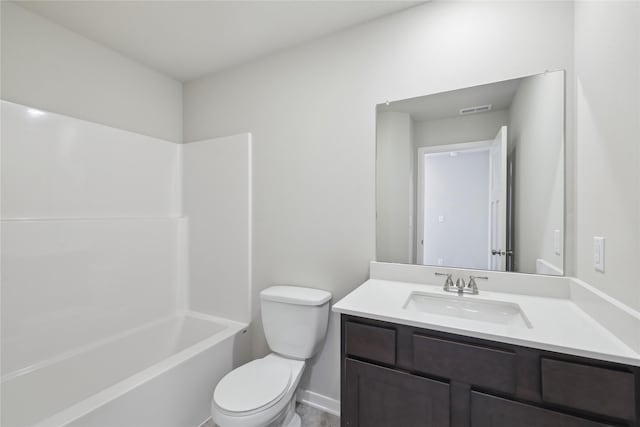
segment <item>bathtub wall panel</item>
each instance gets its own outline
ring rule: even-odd
[[[42,111],[1,100],[2,136],[1,176],[2,204],[2,219],[31,218],[139,217],[179,215],[180,205],[179,144],[58,114]]]
[[[242,322],[251,322],[251,134],[238,135],[183,144],[183,190],[184,212],[189,218],[189,307],[193,310]]]
[[[2,237],[2,375],[27,367],[173,313],[176,309],[177,279],[176,251],[178,219],[147,219],[123,220],[106,219],[96,220],[2,221],[1,227]]]
[[[185,245],[179,235],[187,230],[186,219],[180,217],[180,150],[178,144],[62,115],[45,112],[1,100],[1,202],[2,285],[1,292],[2,376],[41,363],[149,322],[175,313],[178,295],[183,294],[185,277],[184,257],[178,257],[180,244]]]

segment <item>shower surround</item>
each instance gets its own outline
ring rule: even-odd
[[[136,419],[139,425],[202,421],[208,417],[208,391],[222,375],[250,356],[244,332],[250,319],[250,138],[248,134],[202,142],[190,147],[1,100],[2,131],[2,426],[46,425],[111,425],[119,420]],[[211,187],[208,179],[225,179],[230,189],[245,189],[230,202],[231,191],[222,186],[204,198],[216,198],[216,208],[227,216],[239,218],[234,230],[244,230],[246,236],[227,256],[244,255],[245,262],[226,272],[223,247],[231,237],[228,225],[218,221],[203,222],[200,210],[208,207],[193,201],[188,207],[197,220],[193,225],[201,240],[190,238],[190,214],[183,211],[183,199]],[[239,297],[232,314],[217,311],[216,302],[193,307],[189,294],[215,296],[231,285]],[[213,172],[201,167],[189,176],[189,189],[182,185],[183,170],[194,157],[206,163],[208,157],[214,163],[225,162],[233,169]],[[157,394],[175,382],[189,384],[174,402],[167,393],[161,418],[153,399],[139,399],[144,393]],[[189,281],[190,264],[205,263],[209,252],[218,246],[219,278],[214,270],[201,271],[196,284]],[[148,404],[147,418],[133,418],[126,395]]]

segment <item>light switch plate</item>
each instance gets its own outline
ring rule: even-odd
[[[593,252],[594,257],[593,262],[594,260],[594,267],[596,271],[603,272],[605,271],[605,241],[604,237],[594,236],[594,254]]]

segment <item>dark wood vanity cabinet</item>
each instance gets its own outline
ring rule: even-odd
[[[613,426],[640,427],[640,368],[573,356],[351,316],[342,314],[341,377],[341,422],[343,427],[597,427]]]

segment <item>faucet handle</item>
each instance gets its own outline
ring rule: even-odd
[[[479,292],[477,287],[476,280],[488,280],[488,276],[476,276],[470,275],[469,279],[468,288],[472,289],[473,293],[474,294],[478,294],[478,292]]]
[[[450,288],[454,286],[452,278],[452,274],[448,273],[445,273],[435,272],[435,275],[438,276],[446,276],[445,285],[444,283],[443,289],[446,291]]]

